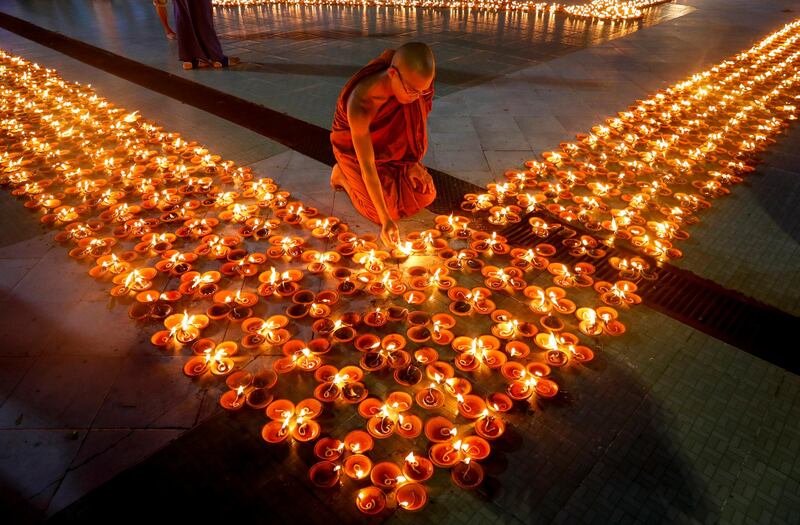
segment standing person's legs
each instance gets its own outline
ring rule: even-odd
[[[173,0],[173,5],[174,21],[177,34],[179,59],[184,62],[184,69],[190,69],[197,67],[208,66],[210,61],[201,43],[195,30],[192,15],[192,4],[197,0]]]
[[[174,40],[176,36],[175,32],[170,28],[166,8],[167,0],[153,0],[153,4],[155,8],[163,27],[167,38]]]
[[[228,65],[228,58],[224,54],[213,24],[213,13],[211,0],[188,0],[192,21],[199,45],[203,48],[204,57],[213,62]]]

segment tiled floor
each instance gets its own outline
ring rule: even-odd
[[[228,499],[205,510],[209,518],[237,507],[320,522],[355,520],[350,502],[306,490],[304,464],[258,441],[259,418],[231,418],[216,409],[216,393],[183,378],[176,357],[158,355],[147,340],[148,333],[123,319],[126,308],[110,304],[95,285],[5,192],[0,192],[0,214],[13,228],[0,229],[0,336],[4,337],[0,359],[0,501],[23,501],[33,517],[58,512],[78,500],[61,518],[98,518],[107,510],[131,517],[145,508],[129,499],[134,489],[172,509],[226,483]],[[513,439],[490,463],[491,479],[478,494],[455,490],[444,477],[433,483],[436,497],[422,515],[393,515],[392,521],[451,523],[616,522],[796,523],[800,518],[800,407],[798,377],[649,310],[640,309],[631,315],[631,333],[602,347],[604,358],[566,383],[570,402],[513,418]],[[793,16],[781,11],[792,2],[692,0],[693,10],[672,4],[662,9],[681,16],[615,39],[562,22],[555,29],[569,48],[545,45],[553,28],[537,21],[504,20],[488,15],[462,20],[442,14],[370,15],[365,23],[359,11],[275,7],[259,9],[257,22],[235,12],[219,15],[223,43],[249,62],[235,78],[227,72],[203,72],[197,79],[323,126],[328,124],[331,102],[349,72],[380,50],[412,35],[435,35],[444,85],[432,116],[430,165],[481,184],[622,108],[633,100],[740,50]],[[790,212],[799,202],[794,152],[800,136],[796,126],[752,182],[722,201],[686,246],[682,266],[798,315],[797,221]],[[208,145],[212,150],[275,179],[305,201],[346,218],[356,230],[373,227],[354,215],[346,199],[327,190],[328,167],[241,128],[103,73],[1,30],[0,47],[58,69],[65,78],[93,84],[101,95]],[[148,2],[74,2],[5,2],[1,9],[145,62],[177,71]],[[285,493],[274,488],[286,486],[309,505],[287,507]],[[144,459],[140,466],[114,477]]]

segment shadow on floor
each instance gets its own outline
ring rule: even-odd
[[[584,501],[603,516],[604,508],[619,505],[629,512],[644,511],[647,523],[668,523],[691,518],[702,522],[711,518],[701,488],[671,437],[658,407],[652,404],[645,388],[619,364],[596,363],[595,368],[603,368],[601,381],[579,383],[581,401],[574,401],[566,391],[556,401],[536,408],[536,414],[524,414],[524,409],[509,417],[509,432],[493,444],[493,455],[483,463],[488,477],[478,491],[463,491],[453,487],[446,470],[441,469],[426,483],[431,498],[425,510],[413,516],[415,523],[461,523],[465,513],[498,517],[498,523],[550,523],[557,517],[575,521],[585,516],[577,502]],[[135,520],[156,516],[161,520],[199,521],[253,519],[262,522],[326,524],[365,522],[354,506],[356,490],[369,484],[344,481],[340,487],[327,491],[311,487],[307,477],[307,468],[316,461],[310,444],[267,445],[260,439],[260,428],[266,421],[260,410],[214,416],[137,466],[130,469],[51,518],[52,523],[91,522],[113,514]],[[329,406],[320,418],[323,429],[337,428],[337,438],[351,429],[363,427],[363,421],[346,407],[338,407],[336,416]],[[389,453],[381,455],[400,461],[409,449],[420,450],[424,438],[415,442],[393,438],[376,443]],[[388,510],[372,521],[381,522],[394,518]],[[597,372],[583,370],[581,374],[597,376]]]

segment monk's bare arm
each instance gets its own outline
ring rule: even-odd
[[[362,177],[369,195],[374,205],[381,224],[385,225],[391,220],[376,167],[374,150],[369,129],[371,123],[384,99],[376,99],[369,96],[368,86],[360,85],[353,90],[348,101],[347,114],[354,148],[361,170]]]

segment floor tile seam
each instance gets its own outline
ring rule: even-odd
[[[566,501],[569,502],[581,488],[595,469],[608,455],[608,453],[623,435],[628,422],[635,417],[645,404],[649,402],[649,406],[656,408],[660,411],[669,410],[660,406],[656,399],[652,395],[653,386],[645,388],[638,404],[629,414],[625,420],[625,424],[621,424],[614,436],[604,448],[602,453],[598,455],[598,458],[593,468],[585,475],[581,481],[570,494]],[[658,378],[651,381],[651,385],[655,385],[661,382],[667,371],[670,365],[678,356],[681,352],[674,352],[672,359],[661,365],[661,370],[658,374]],[[673,457],[677,455],[679,451],[675,450],[672,455]],[[692,331],[699,332],[693,328],[689,327]]]
[[[5,399],[0,402],[0,409],[3,409],[8,401],[12,399],[16,390],[25,380],[30,372],[33,368],[36,362],[40,357],[38,356],[34,357],[28,356],[11,356],[19,359],[30,358],[31,360],[23,374],[22,373],[20,377],[9,392]],[[0,428],[1,431],[6,429]]]
[[[110,383],[101,402],[98,404],[92,419],[87,428],[79,446],[76,448],[74,453],[70,459],[67,467],[61,475],[55,489],[45,505],[43,507],[41,514],[46,516],[53,501],[60,490],[62,485],[68,474],[72,472],[71,466],[79,456],[81,450],[86,443],[91,432],[91,429],[98,416],[101,412],[107,401],[114,385],[122,372],[122,363],[114,373],[114,378]]]

